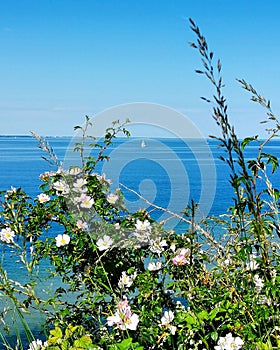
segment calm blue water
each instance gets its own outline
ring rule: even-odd
[[[192,199],[200,204],[198,216],[223,214],[232,204],[233,193],[229,183],[229,170],[227,165],[218,159],[219,155],[224,155],[216,141],[167,139],[145,139],[145,147],[141,147],[142,139],[119,139],[106,150],[105,154],[110,156],[110,161],[98,165],[97,172],[106,173],[106,177],[112,180],[112,189],[119,187],[123,189],[128,208],[133,211],[139,208],[146,208],[154,219],[161,221],[166,221],[169,228],[174,228],[179,232],[183,230],[183,225],[176,219],[172,219],[164,212],[155,209],[132,192],[121,187],[121,183],[139,193],[151,203],[179,214]],[[35,196],[40,193],[40,185],[39,174],[54,169],[40,156],[45,155],[37,146],[38,142],[31,137],[15,136],[0,136],[0,190],[8,190],[11,186],[21,187],[31,196]],[[80,165],[78,154],[72,152],[74,140],[66,137],[57,138],[51,137],[47,139],[60,161],[65,162],[65,166],[74,165]],[[265,152],[275,154],[279,159],[280,153],[280,141],[273,141],[266,147]],[[249,160],[257,153],[257,144],[247,147],[246,156]],[[24,276],[12,266],[9,267],[10,278],[18,277],[24,281]],[[272,178],[273,184],[280,189],[279,171]],[[33,322],[33,328],[38,324],[38,318]],[[86,156],[90,152],[86,149]]]
[[[191,199],[200,203],[201,215],[211,214],[216,215],[222,214],[232,203],[233,192],[229,184],[229,170],[227,165],[218,159],[218,155],[224,155],[216,141],[189,140],[185,141],[174,139],[145,140],[147,146],[141,149],[141,139],[121,139],[115,141],[114,145],[109,147],[105,153],[111,157],[110,162],[104,162],[97,167],[97,171],[101,173],[105,172],[107,177],[113,181],[112,188],[119,187],[121,183],[141,194],[151,202],[159,206],[165,207],[177,213],[186,206]],[[45,171],[56,170],[40,157],[46,154],[37,147],[38,142],[30,136],[0,136],[0,190],[8,189],[12,186],[21,187],[30,195],[34,196],[40,193],[39,185],[40,185],[39,175]],[[67,165],[80,164],[78,153],[71,152],[73,144],[71,138],[64,137],[58,138],[46,138],[60,160]],[[129,208],[135,209],[141,207],[152,209],[144,202],[139,200],[137,196],[128,191],[124,190],[126,200]],[[274,153],[278,158],[280,155],[280,141],[272,141],[265,150],[266,153]],[[257,145],[247,147],[246,155],[248,159],[257,153]],[[277,173],[273,177],[273,182],[277,186],[280,181]],[[152,213],[155,219],[161,218],[161,213]]]

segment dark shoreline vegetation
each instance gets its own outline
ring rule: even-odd
[[[268,137],[262,140],[255,136],[240,140],[229,120],[221,73],[221,61],[215,59],[198,27],[190,20],[191,27],[197,41],[189,44],[199,53],[202,60],[202,68],[195,71],[209,80],[215,92],[212,99],[202,98],[213,107],[213,118],[220,129],[220,136],[211,136],[220,151],[220,160],[228,166],[230,183],[234,196],[230,208],[224,208],[223,215],[198,218],[199,204],[191,199],[182,213],[172,213],[166,208],[159,208],[171,217],[178,216],[186,225],[185,232],[178,234],[155,220],[144,208],[131,212],[126,206],[121,188],[112,191],[110,182],[103,174],[96,172],[100,163],[109,160],[106,151],[119,136],[128,137],[127,122],[116,121],[107,129],[103,139],[97,141],[86,134],[92,122],[87,116],[84,125],[74,127],[80,136],[75,145],[75,151],[80,157],[81,165],[64,169],[46,138],[33,134],[45,159],[55,170],[40,174],[40,193],[32,198],[20,187],[1,191],[0,241],[2,252],[0,283],[1,300],[10,302],[0,313],[2,349],[47,350],[82,349],[135,350],[148,349],[211,350],[244,349],[267,350],[280,348],[280,299],[279,190],[272,185],[271,176],[279,171],[278,157],[266,152],[266,146],[278,137],[280,125],[271,108],[270,101],[258,94],[254,88],[243,80],[239,80],[241,86],[251,94],[251,99],[265,108]],[[17,260],[17,264],[28,278],[25,282],[12,280],[4,265],[11,255]],[[42,315],[41,335],[33,331],[28,318],[36,311]],[[257,143],[258,147],[254,157],[248,158],[245,153],[251,145]],[[54,278],[62,282],[50,291],[47,287]],[[42,277],[42,264],[47,261],[49,266]],[[94,155],[86,155],[87,146],[95,150]],[[218,238],[212,233],[218,229],[224,232]],[[40,287],[43,282],[46,289]]]

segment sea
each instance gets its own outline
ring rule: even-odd
[[[233,204],[234,193],[230,184],[230,170],[226,161],[222,161],[219,157],[227,158],[227,154],[217,139],[199,139],[147,138],[117,138],[101,153],[97,146],[93,150],[87,142],[84,146],[83,158],[90,156],[97,158],[103,155],[109,159],[98,162],[94,172],[104,176],[112,182],[111,191],[114,192],[119,188],[123,191],[125,202],[129,210],[133,212],[144,207],[150,214],[153,219],[163,223],[167,229],[172,229],[181,234],[187,228],[180,218],[185,209],[192,201],[199,204],[196,215],[197,221],[208,216],[219,216],[225,214]],[[20,187],[31,197],[35,197],[41,193],[39,175],[47,171],[56,171],[59,165],[66,169],[70,166],[82,166],[81,154],[73,149],[82,140],[71,137],[45,137],[45,144],[41,144],[31,136],[9,136],[1,135],[0,140],[0,191]],[[21,283],[25,283],[24,276],[14,260],[5,265],[9,279],[15,280],[19,279]],[[280,154],[280,140],[273,140],[265,146],[263,151],[268,154],[274,154],[279,160]],[[245,155],[246,160],[253,159],[258,153],[259,145],[256,141],[246,146]],[[280,188],[279,169],[273,174],[269,165],[268,174],[274,187]],[[38,333],[40,325],[39,315],[29,318],[31,329]],[[50,153],[46,149],[57,156],[56,164],[48,161]],[[265,178],[260,178],[260,188],[265,185]],[[0,334],[3,334],[3,326],[0,321]],[[103,145],[103,139],[93,141]]]

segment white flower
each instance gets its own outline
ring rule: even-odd
[[[84,184],[85,186],[87,182],[85,179],[81,178],[80,178],[76,180],[77,181],[73,183],[73,190],[76,192],[87,192],[87,188],[83,188]]]
[[[229,265],[231,264],[231,260],[228,258],[224,260],[224,265],[228,266]]]
[[[176,326],[170,325],[168,326],[170,327],[168,327],[172,335],[175,335],[177,328]]]
[[[252,270],[252,271],[257,269],[259,266],[260,265],[256,262],[255,258],[256,260],[256,255],[254,254],[250,254],[249,258],[249,262],[246,265],[246,269],[248,270]]]
[[[8,227],[6,228],[1,229],[0,234],[0,240],[5,243],[13,243],[14,241],[15,232],[10,228]]]
[[[98,241],[96,243],[97,246],[100,251],[106,250],[110,248],[110,247],[113,243],[113,241],[111,237],[107,235],[106,235],[102,238],[98,239]]]
[[[106,175],[104,172],[100,178],[100,181],[108,184],[109,185],[113,184],[111,183],[113,182],[109,179],[106,179]]]
[[[160,269],[161,269],[162,265],[162,263],[160,262],[149,262],[147,268],[150,271],[156,271]]]
[[[176,244],[173,242],[172,244],[171,242],[170,248],[174,253],[176,249]]]
[[[69,187],[64,181],[60,180],[58,181],[57,181],[53,183],[53,187],[56,191],[57,194],[68,194],[70,190]]]
[[[151,232],[151,225],[149,221],[148,220],[142,221],[138,219],[135,225],[136,231],[134,232],[134,236],[136,237],[139,242],[147,242],[149,239],[149,235]]]
[[[171,323],[174,319],[174,314],[170,309],[169,311],[165,311],[161,319],[161,325],[167,325]]]
[[[88,224],[87,223],[82,221],[83,220],[78,220],[76,224],[76,226],[80,229],[88,229]]]
[[[165,311],[162,317],[161,318],[161,326],[165,327],[169,329],[172,335],[174,335],[176,333],[177,327],[172,325],[171,324],[174,319],[174,314],[170,309],[169,311]]]
[[[120,230],[121,227],[119,223],[115,223],[114,226],[116,230]]]
[[[151,240],[150,242],[150,246],[149,248],[151,252],[155,253],[160,254],[164,251],[164,247],[168,246],[165,240],[160,240],[160,238],[156,238],[155,240]]]
[[[137,231],[146,231],[150,232],[151,230],[151,225],[149,221],[147,220],[142,221],[138,219],[137,220],[137,221],[135,225]]]
[[[106,198],[107,198],[107,200],[110,204],[114,204],[118,201],[119,197],[117,194],[111,193],[109,194],[108,194]]]
[[[28,350],[44,350],[48,345],[48,343],[46,342],[43,343],[41,340],[38,339],[33,341],[29,344],[29,346]]]
[[[260,292],[264,285],[263,280],[258,276],[260,275],[255,275],[254,278],[255,287],[258,292]]]
[[[41,203],[45,203],[49,201],[50,201],[50,197],[47,195],[43,193],[39,194],[37,197],[39,202]]]
[[[122,289],[126,287],[128,288],[132,285],[134,280],[136,276],[136,273],[135,273],[132,275],[127,275],[125,271],[123,271],[118,283],[119,288],[123,288]]]
[[[240,337],[234,337],[233,338],[232,333],[228,333],[225,337],[220,337],[218,341],[217,346],[214,347],[215,350],[229,350],[233,349],[237,350],[242,348],[242,346],[244,343]]]
[[[64,246],[69,244],[70,240],[70,236],[67,234],[58,234],[56,238],[55,237],[56,242],[56,246],[59,247]]]
[[[16,194],[16,188],[12,186],[11,186],[10,190],[7,190],[6,192],[6,196],[4,197],[8,198],[7,197],[14,194],[15,192]]]
[[[87,209],[91,208],[94,203],[94,199],[89,196],[88,196],[84,194],[83,194],[79,197],[79,201],[81,204],[79,205],[83,208],[87,208]]]

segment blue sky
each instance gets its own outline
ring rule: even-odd
[[[0,0],[0,43],[1,47],[0,64],[0,134],[28,134],[31,129],[41,135],[73,135],[73,126],[83,123],[85,115],[93,116],[105,109],[121,104],[140,102],[163,104],[184,113],[199,129],[205,137],[218,132],[212,119],[210,106],[200,100],[200,96],[212,96],[211,84],[193,71],[201,67],[198,53],[187,45],[196,38],[189,28],[188,18],[193,18],[207,39],[211,49],[222,61],[225,86],[224,93],[228,100],[230,117],[240,137],[257,134],[266,135],[259,123],[264,117],[264,111],[250,101],[250,97],[234,79],[243,77],[263,95],[270,99],[276,115],[280,109],[279,89],[280,83],[280,70],[279,59],[280,47],[279,24],[280,2],[276,0],[259,1],[177,0],[114,0]]]

